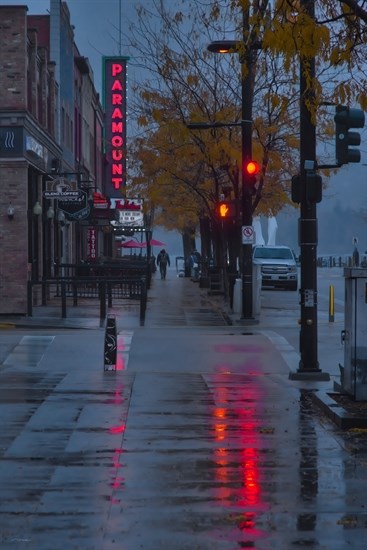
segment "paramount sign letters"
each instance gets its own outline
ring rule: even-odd
[[[127,61],[127,57],[103,57],[104,69],[104,105],[106,117],[105,132],[106,156],[109,163],[107,170],[106,187],[106,196],[111,197],[121,197],[121,191],[126,187],[126,87],[127,81],[126,77]]]

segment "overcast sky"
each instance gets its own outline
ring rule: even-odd
[[[101,94],[102,66],[102,55],[119,55],[119,21],[120,5],[122,15],[121,20],[122,32],[127,31],[127,19],[132,20],[135,15],[135,6],[142,2],[135,0],[66,0],[70,13],[71,23],[75,28],[75,41],[81,55],[88,57],[93,69],[96,88]],[[0,0],[0,5],[28,5],[28,14],[47,14],[50,8],[50,0]],[[133,63],[129,63],[130,76],[133,70]],[[122,51],[122,56],[130,53]],[[144,0],[145,6],[150,0]]]

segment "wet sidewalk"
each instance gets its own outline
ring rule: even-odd
[[[103,372],[104,327],[85,310],[74,317],[74,327],[60,329],[56,316],[50,316],[48,324],[34,326],[0,331],[1,352],[0,379],[0,548],[64,549],[183,550],[233,550],[240,547],[265,550],[303,548],[339,550],[367,548],[367,515],[366,506],[367,472],[364,433],[343,433],[312,404],[309,392],[330,386],[330,382],[301,383],[289,381],[290,363],[298,354],[277,331],[270,315],[254,326],[229,325],[219,299],[213,300],[196,283],[170,275],[166,281],[154,280],[149,296],[145,327],[139,327],[137,304],[114,309],[119,333],[117,372]],[[282,330],[287,327],[283,317]]]
[[[178,278],[175,271],[171,268],[168,272],[168,279],[160,280],[157,274],[153,275],[151,287],[148,291],[148,299],[145,323],[147,327],[171,325],[181,326],[193,324],[215,325],[222,324],[227,325],[231,323],[228,313],[228,306],[221,296],[209,296],[207,289],[202,289],[189,278]],[[73,297],[67,297],[66,317],[62,319],[61,300],[50,299],[48,306],[33,306],[32,316],[15,316],[8,315],[0,316],[0,328],[18,327],[23,328],[65,328],[96,329],[105,327],[106,320],[100,318],[100,304],[98,299],[87,299],[79,298],[77,307],[73,305]],[[121,299],[114,299],[111,308],[107,308],[107,314],[116,316],[117,327],[130,327],[135,328],[140,326],[139,317],[139,300]]]

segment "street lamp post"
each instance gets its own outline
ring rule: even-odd
[[[242,188],[242,230],[247,227],[252,227],[252,211],[253,207],[252,200],[252,186],[250,181],[248,181],[249,175],[245,168],[245,162],[252,159],[252,125],[247,124],[243,121],[252,119],[252,88],[253,84],[252,71],[252,51],[246,57],[246,64],[241,59],[242,103]],[[243,320],[253,319],[253,287],[252,264],[252,243],[243,242],[243,238],[241,234],[242,240],[242,316]]]
[[[243,36],[243,41],[239,42],[230,40],[225,40],[212,42],[208,47],[209,52],[222,53],[238,52],[240,54],[241,72],[241,123],[242,183],[242,232],[247,228],[251,228],[252,234],[252,212],[253,208],[252,193],[253,192],[251,178],[245,169],[246,161],[251,160],[252,156],[252,120],[253,76],[253,50],[245,48],[245,36]],[[242,279],[242,321],[254,321],[253,310],[253,284],[252,261],[252,249],[253,243],[245,240],[241,233],[242,247],[242,267],[241,271]],[[244,10],[243,21],[243,34],[248,27],[247,20],[248,15],[246,10]]]

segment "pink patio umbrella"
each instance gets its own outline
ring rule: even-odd
[[[155,239],[151,239],[150,241],[150,245],[153,246],[166,246],[166,243],[163,242]]]
[[[119,244],[119,247],[128,248],[144,248],[146,244],[140,243],[132,239]]]

